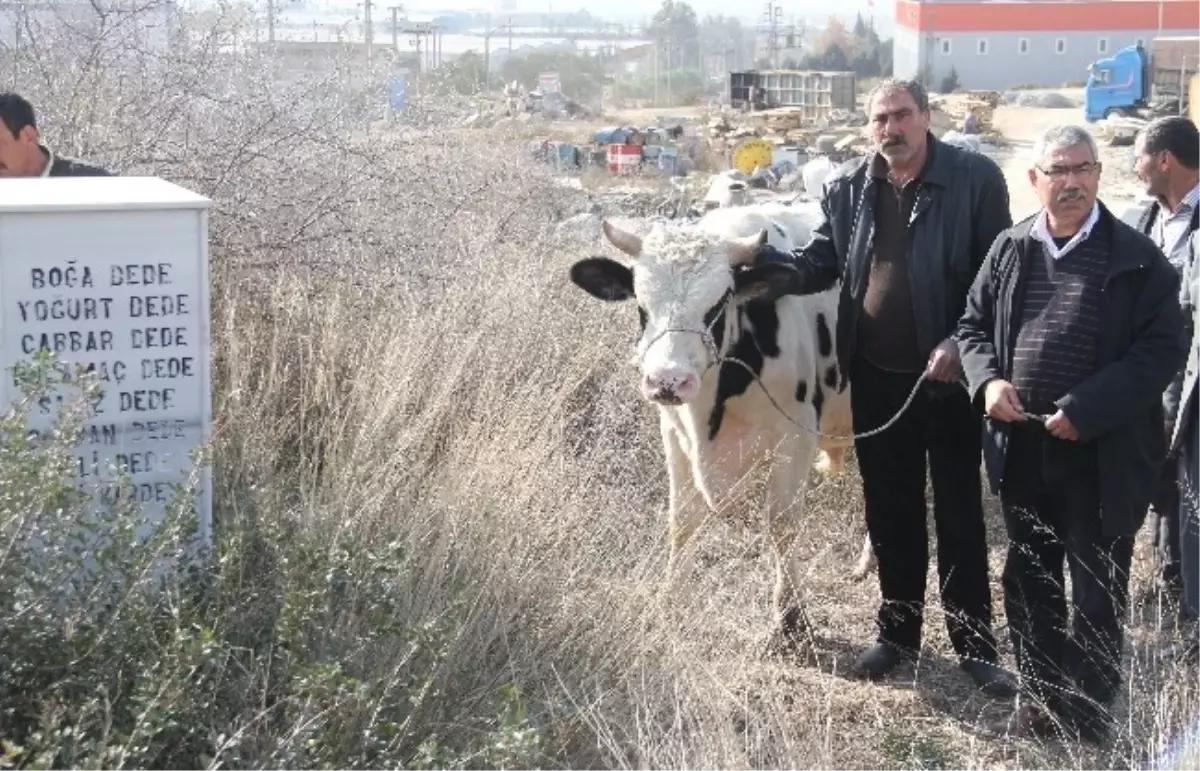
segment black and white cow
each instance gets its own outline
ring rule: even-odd
[[[675,575],[686,545],[711,510],[721,515],[735,504],[749,474],[765,464],[769,470],[765,507],[766,523],[776,558],[777,574],[774,596],[777,625],[788,643],[800,642],[804,615],[800,596],[801,568],[792,546],[804,523],[805,493],[810,470],[822,448],[827,454],[817,468],[840,471],[847,441],[826,441],[795,424],[838,437],[852,434],[847,377],[838,368],[834,344],[838,289],[810,296],[790,295],[797,275],[790,266],[754,263],[763,242],[788,251],[808,241],[813,220],[794,207],[766,202],[758,205],[714,209],[691,226],[656,226],[644,239],[604,222],[606,239],[631,259],[628,263],[601,257],[580,260],[569,271],[574,283],[602,301],[636,301],[642,329],[638,347],[642,396],[658,405],[669,476],[670,555],[668,573]]]

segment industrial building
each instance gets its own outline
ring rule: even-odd
[[[1146,44],[1157,36],[1196,35],[1200,25],[1200,3],[1192,0],[954,0],[896,0],[893,71],[897,77],[920,78],[937,90],[953,68],[963,89],[1003,90],[1019,86],[1056,87],[1086,81],[1088,66],[1127,45]]]

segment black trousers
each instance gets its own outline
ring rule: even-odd
[[[972,411],[965,389],[935,395],[925,383],[912,404],[893,426],[877,435],[856,441],[856,452],[863,484],[868,532],[877,558],[882,601],[877,620],[880,640],[915,651],[920,645],[929,554],[926,507],[927,460],[932,485],[940,594],[951,641],[959,657],[994,661],[998,658],[992,629],[987,547],[982,505],[980,417]],[[896,415],[915,384],[919,375],[883,371],[859,357],[852,364],[851,394],[855,434],[878,428]]]
[[[1134,537],[1104,537],[1101,525],[1099,481],[1094,447],[1054,439],[1037,423],[1012,426],[1001,495],[1010,544],[1002,580],[1005,594],[1005,608],[1019,672],[1027,689],[1054,710],[1076,722],[1103,719],[1103,710],[1112,700],[1121,684],[1122,617],[1126,610]],[[1064,561],[1071,572],[1073,617],[1069,619],[1064,585]]]
[[[1181,575],[1180,512],[1179,514],[1180,496],[1177,459],[1173,457],[1164,462],[1163,469],[1149,513],[1152,541],[1158,562],[1157,566],[1158,576],[1164,584],[1176,586],[1180,585]]]

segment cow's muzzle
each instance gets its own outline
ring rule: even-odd
[[[699,391],[699,377],[690,373],[668,372],[664,373],[647,374],[644,378],[642,384],[642,392],[647,399],[655,403],[670,406],[679,406],[695,398]]]

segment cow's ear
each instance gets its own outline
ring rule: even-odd
[[[603,257],[594,257],[578,261],[569,269],[572,282],[593,296],[606,301],[622,301],[634,297],[633,278],[632,270],[619,262]]]
[[[740,304],[752,301],[772,302],[782,296],[790,294],[800,294],[801,284],[799,272],[791,265],[779,263],[765,263],[756,266],[735,271],[735,300]]]

